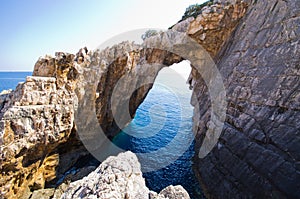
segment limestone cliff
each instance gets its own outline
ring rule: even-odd
[[[56,177],[56,168],[59,162],[58,154],[53,153],[59,144],[67,141],[67,137],[71,135],[73,127],[74,113],[72,102],[72,96],[68,90],[64,89],[57,93],[56,78],[32,77],[27,77],[26,82],[18,86],[15,91],[2,97],[4,98],[0,115],[1,119],[1,137],[0,141],[1,145],[1,165],[1,188],[2,193],[6,193],[13,198],[15,193],[19,197],[17,190],[36,189],[43,188],[46,181],[50,181]]]
[[[299,34],[300,4],[298,0],[244,1],[228,1],[220,0],[211,5],[203,7],[196,17],[191,16],[173,26],[173,30],[185,33],[203,46],[216,62],[224,80],[228,103],[225,126],[218,143],[211,153],[203,159],[195,158],[195,170],[207,197],[216,198],[299,197],[299,133],[300,105],[299,78]],[[140,65],[157,63],[168,66],[181,61],[182,57],[164,50],[145,48],[127,41],[99,52],[82,49],[75,55],[64,53],[57,53],[55,57],[47,56],[39,59],[34,68],[33,77],[28,77],[25,83],[19,85],[14,92],[0,95],[0,108],[1,196],[8,198],[22,197],[28,198],[34,190],[42,188],[47,184],[58,179],[82,157],[88,155],[78,138],[74,117],[77,100],[83,97],[85,85],[96,78],[100,81],[93,95],[97,98],[95,104],[98,121],[107,136],[111,138],[132,119],[126,117],[121,125],[116,125],[111,110],[111,101],[112,89],[123,74],[135,71],[132,82],[127,83],[137,85],[148,80],[154,80],[161,67],[153,68],[142,67]],[[206,85],[198,71],[193,68],[190,81],[194,95],[200,104],[195,104],[194,119],[194,131],[196,135],[196,155],[207,131],[211,107]],[[142,102],[152,85],[144,85],[131,96],[125,93],[120,98],[119,105],[130,101],[130,113],[133,118],[138,105]],[[88,73],[94,67],[99,67],[98,74]],[[166,43],[172,42],[164,39],[160,40]],[[92,75],[87,79],[87,74]],[[76,183],[81,184],[84,180]]]

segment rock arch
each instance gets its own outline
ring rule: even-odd
[[[102,55],[97,52],[93,52],[82,49],[76,55],[65,53],[56,53],[55,57],[49,56],[41,57],[34,66],[33,77],[28,78],[26,82],[17,87],[15,91],[0,96],[0,125],[1,155],[0,159],[1,165],[1,197],[14,198],[29,194],[36,189],[43,188],[45,184],[60,176],[65,169],[72,167],[72,163],[86,153],[76,137],[76,127],[74,123],[74,91],[83,80],[80,75],[86,66],[99,61],[99,55],[106,57],[110,65],[110,56],[114,54],[113,49],[104,51]],[[203,46],[214,58],[221,47],[227,40],[241,18],[246,12],[247,5],[244,1],[231,4],[218,3],[204,9],[196,19],[190,18],[175,25],[172,29],[181,32],[185,32]],[[145,55],[150,62],[161,62],[167,65],[181,60],[180,57],[158,50],[149,49],[141,52],[141,56]],[[99,96],[103,103],[99,103],[98,112],[98,118],[101,124],[105,124],[103,128],[107,127],[108,136],[112,136],[114,131],[111,119],[106,114],[105,102],[109,102],[103,96],[107,92],[99,87]],[[102,87],[109,88],[110,81],[104,77],[109,70],[113,77],[115,71],[122,73],[122,69],[112,68],[102,71],[100,80]],[[125,63],[130,62],[129,58],[137,56],[136,52],[127,49],[128,54],[115,61],[112,66],[124,64],[123,69],[127,70]],[[130,109],[134,112],[144,95],[150,87],[144,87],[136,94]],[[99,63],[102,69],[106,68],[105,63]],[[38,88],[50,88],[44,91]],[[43,127],[46,131],[41,131],[39,127]],[[207,19],[214,23],[206,23]],[[69,162],[69,158],[76,158],[70,162]],[[73,155],[80,153],[78,157]],[[197,75],[195,70],[193,76]],[[24,159],[26,164],[22,164]]]
[[[110,142],[106,137],[107,133],[113,132],[115,134],[125,127],[133,118],[134,112],[143,100],[152,86],[159,71],[163,68],[184,59],[191,61],[191,67],[203,76],[202,77],[208,88],[211,101],[211,112],[210,123],[207,127],[207,132],[202,145],[199,151],[199,158],[205,157],[214,146],[218,139],[222,130],[225,118],[226,106],[226,95],[221,76],[212,59],[208,53],[196,42],[185,34],[175,31],[170,30],[148,39],[140,46],[133,44],[124,48],[125,47],[119,45],[113,46],[120,48],[122,52],[118,49],[113,50],[118,57],[104,67],[99,67],[100,64],[104,65],[107,61],[107,57],[100,55],[106,52],[104,51],[100,52],[99,61],[95,63],[91,62],[84,70],[82,74],[85,81],[81,81],[77,88],[76,93],[78,97],[78,106],[75,115],[75,121],[81,140],[87,149],[96,157],[101,161],[111,155],[115,155],[122,151],[114,145],[108,146]],[[161,154],[160,150],[168,150],[166,149],[159,149],[157,151],[145,154],[138,154],[140,159],[154,159]],[[176,159],[166,161],[166,165],[161,165],[160,169],[174,162],[177,158],[173,157]],[[98,83],[97,78],[100,76],[104,79]],[[97,90],[100,93],[96,101],[95,98]],[[187,143],[183,142],[187,147],[191,144],[192,140]],[[96,111],[101,117],[96,120]],[[198,102],[194,103],[197,112],[199,108],[196,103]],[[173,140],[166,147],[172,147]],[[123,51],[128,48],[132,50],[129,52]],[[99,122],[102,127],[106,128],[99,128]],[[106,75],[100,75],[103,71]],[[105,123],[101,119],[106,118]],[[185,151],[178,153],[182,155]],[[86,121],[81,119],[86,117]],[[107,86],[103,85],[104,81]]]
[[[218,146],[204,159],[195,159],[197,174],[206,194],[214,198],[223,197],[233,197],[240,198],[246,196],[250,198],[265,197],[299,197],[299,78],[299,1],[294,0],[254,1],[229,1],[235,4],[223,4],[223,0],[209,7],[204,7],[201,14],[195,18],[189,18],[175,25],[174,30],[187,33],[207,50],[219,66],[225,81],[229,103],[225,127]],[[84,49],[77,54],[57,53],[55,58],[49,56],[39,59],[35,66],[33,75],[46,77],[31,77],[23,84],[17,87],[16,91],[0,96],[0,106],[1,176],[1,195],[14,198],[27,194],[30,188],[42,188],[46,182],[56,177],[57,166],[64,164],[74,151],[70,151],[68,147],[76,144],[74,137],[76,130],[73,119],[74,90],[84,82],[80,75],[89,64],[99,62],[102,55],[111,61],[114,56],[113,47],[110,55],[109,49],[105,52],[88,52]],[[102,70],[100,74],[99,98],[98,117],[101,123],[113,124],[104,104],[110,102],[104,98],[111,80],[104,77],[109,70],[111,78],[118,72],[129,69],[132,65],[128,65],[135,56],[146,55],[149,61],[161,60],[164,64],[180,61],[180,57],[174,57],[158,50],[146,50],[142,52],[130,51],[130,45],[125,44],[129,49],[125,50],[128,54],[107,65],[103,62],[99,63]],[[204,108],[195,112],[194,120],[199,128],[195,129],[197,142],[196,149],[200,147],[209,117],[209,106],[210,102],[205,84],[197,71],[193,70],[193,88],[200,102],[199,106]],[[150,87],[145,87],[135,94],[131,109],[133,113]],[[106,125],[110,135],[114,135],[113,125]],[[29,158],[29,164],[22,164],[23,160]],[[42,126],[47,128],[42,132],[38,129]],[[38,88],[49,88],[45,92]],[[25,95],[29,89],[31,94]],[[124,66],[119,68],[111,66]],[[110,65],[110,70],[105,69]],[[33,153],[38,150],[43,152]],[[49,99],[44,97],[50,95]],[[73,165],[62,165],[68,167]]]

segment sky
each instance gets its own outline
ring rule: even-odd
[[[32,71],[35,63],[39,57],[48,54],[54,56],[55,52],[63,52],[76,53],[81,48],[86,46],[89,49],[94,49],[102,43],[114,36],[122,33],[136,29],[145,28],[149,29],[154,28],[166,29],[180,20],[185,10],[188,6],[196,3],[201,4],[206,0],[108,0],[88,0],[84,1],[74,0],[29,0],[23,1],[15,0],[1,1],[0,14],[0,61],[0,71]]]

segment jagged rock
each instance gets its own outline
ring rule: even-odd
[[[183,187],[179,185],[175,186],[169,185],[171,186],[169,186],[165,188],[158,194],[156,192],[150,191],[149,198],[152,199],[190,199],[189,195]]]
[[[9,99],[9,94],[10,94],[12,90],[3,90],[0,94],[0,110],[3,109],[5,103],[7,103]]]
[[[213,58],[218,53],[223,45],[228,39],[242,17],[244,16],[248,6],[248,4],[242,1],[229,2],[225,4],[214,4],[210,6],[205,6],[200,14],[192,21],[190,23],[187,30],[187,34],[197,41],[209,53]]]
[[[76,181],[71,183],[70,185],[62,196],[62,199],[79,198],[93,198],[112,199],[110,198],[121,199],[125,198],[128,199],[149,199],[150,190],[146,187],[144,178],[142,176],[141,168],[136,155],[131,152],[122,153],[115,157],[110,157],[103,162],[97,169],[81,180]],[[180,186],[170,186],[160,192],[160,194],[156,196],[160,198],[188,199],[189,197],[188,193]],[[152,196],[156,193],[151,192]]]
[[[83,48],[75,55],[60,52],[55,54],[55,57],[47,56],[39,58],[34,68],[33,77],[28,77],[25,83],[21,84],[11,94],[1,95],[0,105],[1,109],[0,118],[1,181],[1,196],[9,198],[19,197],[37,189],[41,189],[48,183],[58,178],[81,157],[88,153],[78,140],[74,123],[74,107],[76,107],[76,100],[74,91],[78,88],[77,97],[81,98],[85,84],[92,80],[92,77],[100,79],[97,89],[96,109],[98,120],[108,137],[112,137],[131,120],[131,117],[123,119],[123,123],[118,126],[114,123],[113,116],[111,112],[111,92],[117,81],[127,71],[138,71],[130,85],[138,84],[140,80],[148,80],[153,81],[161,68],[142,67],[138,66],[149,63],[159,63],[168,66],[181,61],[181,57],[166,51],[155,49],[144,49],[139,45],[128,42],[123,43],[106,49],[101,52],[97,51],[93,52]],[[130,99],[130,113],[133,118],[136,110],[145,97],[152,85],[144,85],[137,90],[134,97],[129,96],[119,96],[120,104]],[[99,74],[84,78],[84,73],[92,66],[100,68]],[[227,12],[226,23],[230,23],[232,12]],[[227,30],[229,35],[234,28],[218,27],[222,30]],[[200,41],[205,41],[209,38],[215,37],[216,34],[211,37],[207,36]],[[220,45],[227,39],[223,37],[222,41],[215,44]],[[190,28],[186,22],[183,29]],[[74,157],[74,149],[78,152]],[[232,20],[237,21],[236,16]],[[225,21],[221,16],[220,20]],[[219,33],[223,35],[224,31]]]
[[[130,199],[148,199],[149,197],[155,199],[163,199],[167,198],[172,199],[188,199],[190,198],[188,194],[184,188],[180,186],[169,186],[164,189],[158,194],[150,190],[146,187],[144,178],[142,176],[141,168],[136,155],[131,152],[126,152],[122,153],[115,157],[112,156],[105,160],[96,170],[92,172],[81,180],[76,181],[71,183],[62,196],[62,199],[77,198],[99,198],[108,199],[112,198],[121,199],[125,198]]]
[[[54,57],[47,55],[44,57],[39,58],[34,67],[33,76],[50,77],[55,77],[56,79],[56,83],[58,90],[62,88],[66,88],[69,92],[70,91],[74,90],[75,82],[78,72],[74,64],[75,55],[67,53],[59,52],[57,52]],[[81,57],[76,57],[76,60],[82,60],[82,56],[87,55],[82,53],[82,50],[80,50],[77,55]]]
[[[228,102],[227,117],[224,128],[217,147],[204,159],[195,158],[197,173],[207,196],[214,198],[242,198],[246,196],[250,198],[300,198],[300,175],[299,171],[300,149],[299,125],[300,117],[299,109],[300,105],[299,74],[300,53],[299,42],[300,2],[296,0],[289,0],[285,1],[275,0],[273,1],[252,1],[245,16],[229,40],[217,56],[217,64],[222,74],[226,89]],[[204,136],[210,110],[209,98],[205,84],[199,76],[195,79],[194,89],[200,103],[201,110],[196,110],[194,117],[195,122],[198,122],[196,149],[200,146]]]
[[[229,103],[225,127],[218,144],[208,156],[201,160],[195,157],[197,174],[207,196],[215,198],[226,197],[242,197],[246,195],[250,198],[261,197],[299,197],[299,114],[300,101],[299,86],[299,1],[294,0],[254,1],[231,1],[227,3],[222,0],[210,6],[203,7],[202,13],[194,19],[190,18],[173,27],[176,30],[184,31],[205,48],[216,61],[224,79]],[[56,57],[47,56],[39,59],[35,66],[33,75],[49,77],[45,78],[34,77],[28,78],[24,84],[20,84],[15,91],[0,96],[0,141],[1,197],[12,198],[30,195],[35,189],[39,189],[59,175],[55,171],[63,172],[81,157],[87,154],[76,137],[76,129],[73,122],[75,101],[74,96],[76,90],[78,99],[83,97],[85,85],[96,78],[100,81],[93,95],[97,95],[96,110],[99,122],[109,138],[113,136],[131,119],[126,117],[121,127],[114,124],[111,112],[111,99],[112,89],[123,74],[136,70],[140,71],[129,84],[137,84],[140,79],[154,79],[160,68],[141,68],[138,64],[159,63],[168,66],[183,60],[180,56],[157,49],[145,49],[128,41],[99,52],[93,52],[82,49],[75,55],[57,52]],[[194,115],[194,129],[196,136],[196,150],[198,150],[206,133],[210,111],[210,102],[206,85],[199,73],[193,69],[190,81],[201,110],[196,109]],[[152,86],[144,86],[137,91],[130,102],[130,112],[132,116]],[[92,67],[100,67],[99,73],[88,78],[86,72]],[[120,104],[129,99],[120,95]],[[74,155],[74,148],[77,148],[78,156]],[[84,189],[82,193],[86,192],[94,190]]]
[[[19,198],[24,199],[56,199],[60,199],[62,195],[69,185],[70,184],[62,183],[61,185],[56,188],[39,189],[32,192],[27,192],[30,194],[25,195],[23,195]]]
[[[51,199],[53,195],[55,190],[53,189],[39,189],[41,190],[37,190],[33,192],[30,198],[31,199]]]
[[[62,183],[61,185],[56,188],[54,193],[52,199],[60,199],[62,196],[64,192],[65,192],[69,185],[69,182],[68,184],[66,183]]]
[[[46,181],[50,181],[56,177],[56,168],[59,162],[58,154],[50,154],[59,144],[65,142],[73,127],[74,113],[73,104],[71,103],[73,96],[72,97],[66,89],[62,96],[57,95],[56,83],[55,78],[47,77],[27,77],[26,82],[18,85],[15,91],[6,96],[3,107],[0,114],[1,121],[0,136],[0,149],[1,155],[0,159],[1,165],[1,193],[12,198],[21,196],[22,190],[27,192],[29,186],[31,190],[43,188]]]
[[[194,22],[194,18],[192,17],[190,17],[176,24],[172,27],[172,30],[180,32],[185,32],[183,33],[187,32],[190,26],[190,24],[193,20]]]
[[[56,72],[56,59],[49,55],[44,56],[46,57],[40,57],[36,63],[35,64],[33,74],[35,76],[50,77],[54,77],[54,76]]]

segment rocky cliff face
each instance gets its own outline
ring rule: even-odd
[[[186,33],[205,48],[214,59],[223,77],[229,103],[227,111],[225,126],[218,144],[208,156],[203,159],[195,158],[195,170],[207,196],[212,198],[231,197],[299,197],[299,123],[299,107],[300,102],[299,85],[299,20],[300,6],[297,0],[276,0],[261,2],[248,0],[244,2],[238,1],[216,1],[213,5],[204,7],[196,18],[190,17],[172,27],[173,30]],[[39,59],[34,68],[33,77],[29,77],[24,84],[20,84],[14,92],[0,95],[0,103],[1,195],[7,198],[36,197],[36,191],[31,195],[32,191],[43,188],[47,184],[59,178],[81,158],[88,155],[78,138],[74,117],[77,99],[81,100],[87,92],[96,97],[95,107],[98,121],[108,137],[112,137],[132,119],[125,117],[121,126],[116,124],[111,111],[112,107],[111,102],[112,89],[116,86],[118,80],[126,73],[132,73],[132,80],[129,84],[137,85],[141,83],[154,80],[162,66],[155,68],[140,66],[155,63],[167,66],[180,62],[183,58],[167,51],[156,49],[150,49],[128,42],[124,42],[100,52],[82,49],[75,55],[64,53],[57,53],[55,57],[47,56]],[[199,73],[193,68],[190,80],[194,95],[200,103],[194,111],[194,129],[196,136],[196,153],[199,148],[207,131],[207,123],[210,117],[210,101],[206,85]],[[132,96],[125,92],[120,97],[119,105],[129,101],[129,111],[132,117],[139,104],[142,102],[152,85],[140,87]],[[85,179],[72,183],[70,189],[66,194],[81,194],[75,188],[81,188],[83,193],[87,192],[95,194],[102,193],[100,188],[95,190],[85,184]],[[84,90],[91,79],[100,81],[95,90]],[[107,171],[100,166],[91,176]],[[161,198],[168,195],[152,193],[153,197]],[[91,73],[92,68],[98,68],[98,74]],[[88,124],[90,117],[83,121]],[[167,44],[172,41],[161,40]],[[170,187],[166,190],[178,190]],[[126,191],[118,194],[126,194]]]
[[[300,31],[299,27],[300,17],[300,2],[291,0],[284,1],[278,0],[270,1],[253,1],[244,17],[226,44],[218,54],[217,63],[223,77],[227,93],[228,103],[226,122],[218,144],[210,154],[202,160],[195,157],[197,163],[196,170],[208,196],[215,198],[240,198],[246,196],[250,198],[269,198],[274,197],[285,198],[296,198],[300,196],[299,189],[300,185],[299,160],[300,148],[299,136],[300,128],[299,124],[300,114],[299,110],[300,104],[299,57],[300,53],[299,42]],[[208,114],[209,101],[200,100],[207,97],[207,91],[202,81],[196,81],[194,89],[198,97],[201,109],[197,115],[199,126],[197,132],[197,148],[201,144],[202,137],[205,133]]]
[[[157,49],[143,49],[141,46],[125,42],[99,52],[89,52],[85,49],[81,49],[76,55],[65,53],[56,53],[56,57],[46,56],[39,59],[34,67],[33,77],[29,77],[25,83],[20,85],[16,90],[9,94],[1,95],[1,195],[9,198],[22,197],[26,198],[30,197],[32,191],[43,188],[49,183],[58,179],[77,162],[79,158],[87,155],[88,153],[79,141],[74,122],[75,91],[78,87],[77,97],[81,98],[80,89],[90,77],[84,79],[84,72],[94,66],[101,67],[98,74],[99,82],[95,95],[97,95],[96,106],[98,121],[108,137],[112,137],[132,119],[127,117],[121,126],[115,124],[111,111],[111,90],[115,85],[118,79],[127,71],[140,71],[135,76],[135,81],[129,84],[138,84],[146,79],[153,81],[162,66],[157,68],[141,68],[139,65],[157,63],[167,66],[179,62],[182,58],[169,52]],[[195,29],[185,25],[187,21],[177,25],[174,29],[184,31],[191,29],[190,34],[196,39],[201,37],[201,41],[212,40],[213,37],[222,38],[213,43],[216,48],[227,40],[223,33],[230,35],[239,19],[245,12],[246,4],[240,3],[231,5],[218,4],[213,8],[205,7],[206,11],[197,20],[187,19],[191,22],[203,24],[203,28]],[[123,94],[119,99],[130,100],[130,113],[132,117],[135,111],[146,95],[152,84],[140,88],[131,96],[124,98]],[[205,33],[215,29],[221,29],[220,34],[211,34],[205,37]],[[215,22],[210,25],[204,25],[206,19],[211,19]],[[230,24],[229,28],[224,26],[225,21]],[[124,103],[120,100],[120,104]]]
[[[2,96],[3,100],[1,114],[1,160],[1,188],[2,193],[6,193],[12,197],[16,194],[16,197],[20,197],[18,190],[35,189],[43,188],[46,181],[54,179],[56,175],[56,168],[59,162],[58,155],[52,151],[61,143],[66,142],[66,138],[72,133],[74,116],[74,110],[71,102],[73,97],[67,89],[63,89],[61,93],[57,92],[56,82],[55,78],[36,77],[27,77],[25,84],[20,84],[14,92]]]

